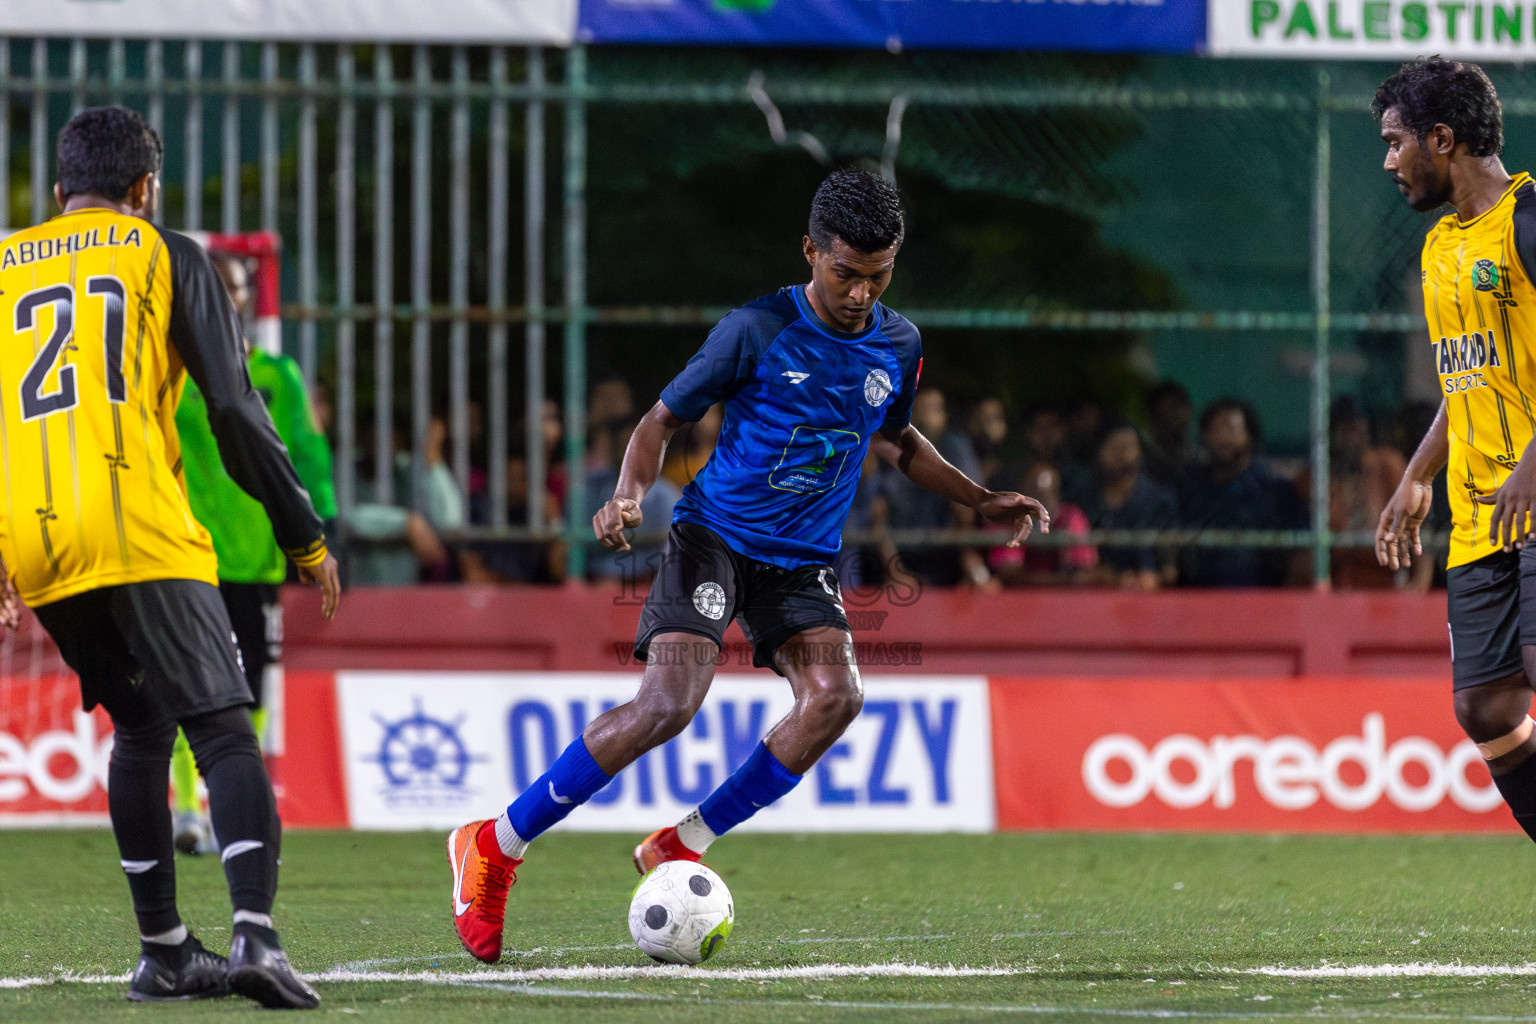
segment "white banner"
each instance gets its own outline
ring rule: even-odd
[[[1527,61],[1536,59],[1536,0],[1474,0],[1453,3],[1424,0],[1209,0],[1208,44],[1212,55],[1250,57],[1344,58],[1396,60],[1431,54],[1482,61]]]
[[[0,35],[111,37],[115,36],[232,39],[507,43],[568,45],[574,37],[577,0],[453,0],[442,4],[417,0],[135,0],[8,0],[0,4]]]
[[[336,674],[350,823],[359,829],[448,829],[472,819],[495,816],[544,771],[593,717],[635,695],[638,674],[345,672]],[[819,831],[988,832],[996,826],[987,683],[979,677],[902,677],[866,680],[864,712],[792,793],[743,824],[743,831]],[[705,798],[747,755],[794,703],[787,683],[767,676],[720,675],[698,715],[680,737],[640,758],[560,826],[575,830],[644,833],[675,822]]]

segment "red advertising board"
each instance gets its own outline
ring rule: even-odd
[[[279,812],[285,825],[294,827],[345,828],[349,823],[339,735],[335,675],[329,672],[288,672],[285,679],[285,751],[281,767],[274,771],[274,778],[281,777]]]
[[[1463,736],[1453,716],[1448,681],[1313,677],[1245,680],[1047,679],[993,678],[990,688],[999,829],[1330,831],[1509,831],[1515,828],[1474,745]]]
[[[0,676],[0,820],[46,824],[82,820],[104,820],[107,812],[106,779],[112,732],[111,722],[100,708],[89,714],[81,711],[78,685],[71,673],[51,673],[39,676]]]
[[[1463,736],[1453,717],[1447,681],[1340,677],[1254,679],[1026,678],[991,677],[984,692],[990,718],[997,828],[1011,830],[1069,829],[1341,832],[1510,831],[1516,829],[1474,746]],[[0,677],[0,825],[104,821],[111,726],[103,712],[83,713],[73,674],[53,671]],[[334,673],[295,671],[287,676],[286,753],[270,760],[286,824],[301,827],[347,827],[350,823]]]
[[[112,724],[102,708],[83,713],[76,676],[57,665],[38,675],[0,676],[0,824],[24,826],[107,822],[107,776],[112,744]],[[338,744],[334,674],[301,672],[288,674],[286,728],[289,742],[285,755],[267,755],[267,763],[277,789],[280,815],[287,824],[303,827],[345,827],[348,823]]]

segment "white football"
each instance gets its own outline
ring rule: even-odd
[[[699,964],[714,955],[726,941],[734,925],[733,898],[723,880],[711,869],[701,864],[680,860],[663,863],[643,878],[634,892],[629,912],[629,924],[632,937],[643,952],[658,962],[677,964]]]

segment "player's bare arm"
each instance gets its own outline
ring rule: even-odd
[[[1478,496],[1473,499],[1477,504],[1493,506],[1489,530],[1490,541],[1507,552],[1524,547],[1527,538],[1532,531],[1531,515],[1536,512],[1536,437],[1523,453],[1516,467],[1499,487],[1491,494]]]
[[[1449,453],[1447,405],[1443,402],[1405,471],[1402,481],[1384,508],[1376,532],[1376,551],[1379,564],[1394,570],[1412,565],[1412,557],[1422,555],[1420,528],[1431,508],[1433,480],[1446,463]]]
[[[923,488],[958,504],[974,509],[988,520],[1013,527],[1014,532],[1005,546],[1017,547],[1025,540],[1038,519],[1043,533],[1049,533],[1050,514],[1038,500],[1018,493],[991,491],[973,481],[943,457],[917,428],[909,424],[897,434],[878,433],[870,440],[876,454]]]
[[[598,541],[610,550],[627,551],[630,546],[622,531],[638,527],[643,520],[640,505],[658,477],[667,444],[675,431],[686,422],[673,414],[663,402],[658,401],[639,422],[626,449],[615,494],[602,507],[593,518],[593,530]]]

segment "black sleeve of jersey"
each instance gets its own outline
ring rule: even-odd
[[[170,259],[172,286],[169,337],[206,400],[209,422],[223,462],[232,479],[264,506],[278,544],[295,559],[310,559],[323,544],[323,528],[265,406],[251,385],[241,332],[226,290],[202,247],[183,235],[161,230]]]
[[[1536,285],[1536,183],[1528,182],[1516,192],[1514,211],[1512,216],[1517,254],[1529,281]]]
[[[888,321],[881,327],[894,346],[901,367],[902,379],[895,399],[890,406],[880,429],[883,434],[893,435],[902,432],[910,423],[913,404],[921,373],[922,353],[920,334],[911,322],[893,312],[887,312]]]

